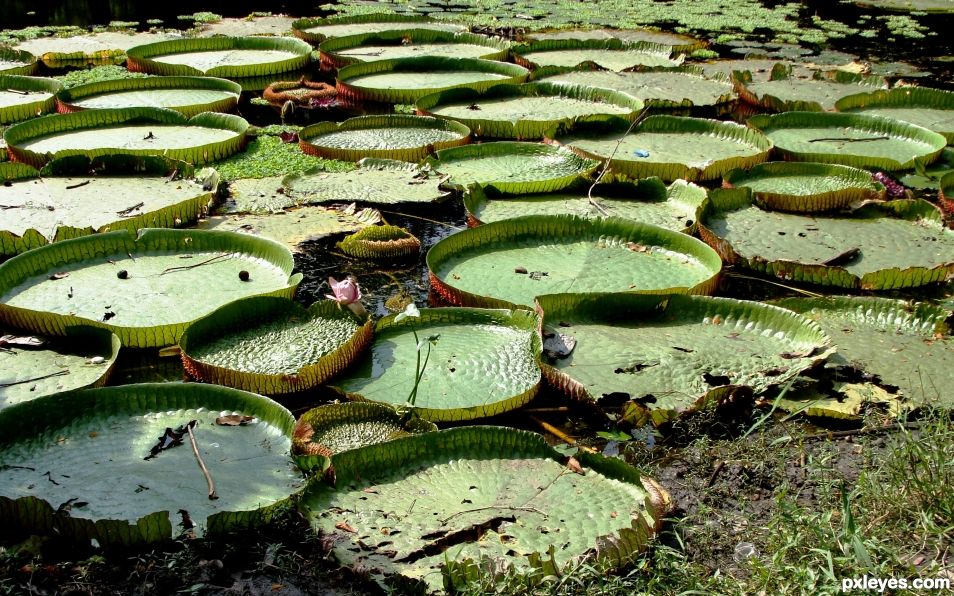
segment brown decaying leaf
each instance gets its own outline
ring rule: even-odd
[[[228,426],[240,426],[245,425],[254,420],[253,416],[238,414],[233,414],[231,415],[221,416],[216,418],[215,422],[217,425]]]
[[[571,471],[577,474],[581,475],[585,475],[584,469],[576,458],[572,457],[569,457],[566,462],[566,467]]]
[[[335,524],[335,528],[351,533],[357,533],[356,529],[347,523],[348,522],[341,521]]]

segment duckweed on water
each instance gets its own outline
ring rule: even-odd
[[[181,21],[191,21],[195,23],[214,23],[219,21],[222,19],[222,15],[206,11],[201,11],[188,15],[180,15],[176,18]]]
[[[320,167],[330,172],[353,170],[353,164],[334,160],[326,160],[303,154],[297,143],[286,143],[273,134],[261,134],[248,144],[244,152],[235,155],[219,163],[214,166],[224,180],[232,180],[246,178],[262,178],[272,176],[281,176]]]
[[[144,73],[137,73],[131,72],[121,66],[113,65],[104,65],[82,70],[75,70],[63,75],[53,77],[62,82],[64,88],[70,88],[84,84],[117,79],[139,78],[150,76]]]

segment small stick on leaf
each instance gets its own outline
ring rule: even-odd
[[[77,188],[85,186],[91,183],[91,180],[85,180],[87,181],[80,182],[76,184],[71,185],[67,185],[65,188],[68,190]]]
[[[5,383],[0,383],[0,388],[4,388],[27,383],[70,374],[69,369],[64,369],[59,371],[41,376],[30,378],[18,381],[14,381]]]
[[[197,421],[193,420],[186,425],[186,429],[189,435],[194,454],[198,464],[205,477],[208,484],[209,492],[208,496],[209,500],[215,500],[219,498],[216,492],[215,485],[210,473],[205,465],[198,448],[193,428],[197,423]]]
[[[214,256],[201,262],[192,265],[172,267],[166,269],[161,272],[160,275],[177,271],[181,271],[188,270],[205,265],[214,263],[224,258],[231,256],[231,253],[227,253]]]
[[[614,157],[623,141],[635,128],[640,123],[649,115],[648,110],[643,110],[633,121],[622,136],[618,140],[612,152],[606,160],[601,170],[589,188],[587,195],[588,202],[600,212],[604,216],[609,217],[610,213],[592,197],[592,193],[595,188],[608,170],[610,163]]]

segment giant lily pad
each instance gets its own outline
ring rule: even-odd
[[[249,37],[215,37],[211,38],[185,38],[142,45],[131,48],[126,52],[129,71],[172,76],[206,76],[226,78],[238,78],[259,77],[297,71],[310,64],[312,48],[305,42],[291,38]]]
[[[951,313],[943,308],[925,303],[914,303],[871,297],[832,297],[828,298],[786,298],[775,303],[801,313],[816,322],[838,344],[838,352],[832,357],[828,366],[839,369],[844,378],[857,378],[860,371],[873,376],[872,383],[889,394],[889,398],[904,409],[924,407],[950,407],[952,400],[947,388],[954,362],[954,351],[946,320]],[[844,411],[844,404],[834,399],[823,399],[812,403],[791,402],[790,407],[808,406],[811,413],[837,416]]]
[[[707,194],[705,189],[679,179],[667,187],[659,178],[647,178],[634,183],[600,186],[590,197],[585,191],[506,196],[478,185],[472,186],[464,197],[464,204],[468,214],[468,223],[473,226],[528,215],[543,215],[566,214],[589,218],[614,216],[648,223],[676,231],[688,231],[693,229],[701,214]]]
[[[726,261],[788,280],[857,289],[882,290],[910,287],[945,281],[954,275],[954,233],[944,228],[937,208],[922,200],[903,200],[868,204],[846,215],[808,215],[765,211],[752,204],[751,193],[744,189],[710,194],[711,212],[700,225],[701,236],[719,252]]]
[[[120,64],[126,59],[125,51],[135,46],[173,39],[173,34],[142,32],[120,31],[104,31],[102,32],[64,37],[49,36],[26,40],[17,45],[17,49],[27,51],[39,57],[50,68],[62,68],[66,66],[75,66],[84,68],[90,64]]]
[[[313,388],[347,367],[357,358],[370,342],[373,326],[370,320],[362,324],[332,301],[319,301],[307,309],[284,298],[259,296],[232,302],[193,323],[179,339],[184,366],[191,376],[203,381],[270,395],[293,392]]]
[[[293,251],[298,253],[303,243],[335,235],[357,231],[380,220],[380,214],[372,209],[365,209],[357,212],[328,208],[321,206],[303,206],[297,208],[265,214],[237,214],[219,215],[207,218],[199,224],[199,229],[238,232],[275,240],[283,244]]]
[[[413,164],[392,160],[366,159],[359,162],[359,168],[345,172],[326,172],[318,168],[301,174],[288,175],[282,182],[285,194],[305,203],[352,202],[379,204],[419,203],[445,200],[450,194],[439,188],[442,178]]]
[[[138,237],[124,230],[72,239],[38,248],[13,258],[0,265],[0,322],[37,333],[62,335],[68,325],[85,324],[113,330],[128,347],[162,346],[175,343],[188,324],[221,306],[242,297],[264,294],[291,297],[301,279],[301,274],[291,275],[293,260],[289,251],[275,242],[242,234],[188,230],[145,229]],[[242,270],[249,272],[247,281],[239,276]]]
[[[946,140],[942,135],[916,125],[878,116],[859,114],[802,112],[787,112],[771,116],[761,115],[750,118],[747,123],[764,132],[773,143],[778,154],[788,160],[813,161],[892,171],[912,168],[917,163],[928,164],[934,161],[946,145]]]
[[[657,483],[617,460],[584,453],[576,455],[583,475],[564,464],[564,459],[537,434],[508,428],[477,426],[421,434],[340,454],[333,458],[337,481],[333,487],[316,478],[310,484],[301,503],[314,528],[328,538],[334,557],[343,565],[371,571],[372,578],[382,583],[396,575],[432,592],[463,584],[468,577],[504,574],[508,572],[556,574],[581,561],[621,565],[647,546],[671,506],[669,496]],[[585,517],[586,523],[573,523]]]
[[[620,29],[608,28],[606,29],[558,29],[551,31],[529,33],[527,36],[535,40],[558,39],[594,39],[605,40],[616,38],[626,42],[646,42],[671,47],[674,52],[687,53],[706,47],[708,42],[685,35],[677,34],[672,32],[646,28],[632,29]]]
[[[203,113],[189,119],[177,112],[168,109],[139,107],[95,110],[85,110],[77,113],[46,116],[11,126],[4,135],[9,151],[16,160],[39,167],[51,159],[73,155],[84,155],[91,157],[110,154],[159,155],[196,164],[222,159],[240,150],[244,144],[248,123],[238,116],[215,113]]]
[[[305,127],[299,134],[301,148],[303,152],[325,158],[358,161],[366,157],[401,160],[415,163],[434,151],[469,143],[471,130],[461,124],[433,118],[396,114],[391,115],[375,115],[352,118],[340,123],[328,121]]]
[[[570,71],[546,76],[544,69],[534,74],[536,78],[554,82],[610,89],[631,95],[643,101],[647,107],[670,108],[678,108],[712,106],[731,102],[735,100],[736,96],[731,83],[723,77],[705,77],[697,67],[679,67],[677,68],[654,68],[629,72],[621,72],[592,70]]]
[[[657,296],[610,294],[567,294],[539,297],[537,306],[543,311],[545,336],[547,325],[576,344],[570,355],[560,354],[543,365],[547,381],[577,399],[598,400],[609,395],[633,400],[634,407],[648,415],[657,424],[727,399],[740,392],[759,392],[786,382],[829,355],[829,337],[815,324],[790,311],[760,303],[724,298],[692,296]]]
[[[682,179],[691,181],[716,179],[732,169],[750,167],[767,159],[773,145],[765,136],[738,124],[713,120],[659,115],[649,117],[635,127],[629,134],[617,132],[595,136],[582,134],[561,138],[561,142],[588,155],[603,159],[610,159],[610,168],[615,174],[631,178],[659,177],[667,181]]]
[[[806,162],[769,162],[754,166],[749,170],[736,170],[727,174],[724,179],[724,186],[750,188],[759,205],[768,209],[793,212],[817,212],[841,209],[867,201],[883,199],[885,195],[884,186],[874,180],[869,172],[847,166]]]
[[[62,84],[53,79],[0,74],[0,124],[6,124],[28,119],[52,111],[55,106],[54,94],[61,89]]]
[[[440,172],[449,176],[452,184],[460,188],[476,183],[493,187],[501,192],[519,194],[555,191],[569,187],[595,171],[599,162],[578,156],[568,149],[547,144],[522,142],[495,142],[464,146],[438,151],[430,161],[431,165]]]
[[[228,80],[209,77],[178,77],[145,77],[111,80],[80,85],[60,92],[57,97],[60,112],[70,112],[87,109],[144,107],[170,108],[189,118],[204,111],[227,112],[235,108],[242,91],[241,86]]]
[[[733,81],[740,97],[751,104],[776,111],[833,111],[838,100],[850,95],[872,91],[885,84],[884,79],[877,77],[869,77],[837,70],[826,73],[814,73],[810,79],[793,76],[791,68],[778,63],[773,70],[769,81],[759,82],[753,80],[752,72],[746,71],[733,72]]]
[[[454,89],[423,97],[415,104],[419,113],[450,119],[466,125],[478,136],[498,138],[536,139],[554,136],[585,124],[626,124],[634,120],[643,108],[642,102],[624,93],[595,88],[549,83],[532,83],[520,85],[499,85],[481,93],[468,89]]]
[[[460,232],[443,239],[430,249],[427,259],[432,286],[451,303],[478,306],[530,306],[537,295],[576,292],[710,293],[715,287],[722,264],[717,254],[695,238],[648,224],[619,218],[589,220],[571,216],[552,215],[519,217],[488,224]]]
[[[192,527],[196,534],[220,532],[256,525],[269,519],[304,484],[289,454],[294,419],[287,410],[267,398],[227,388],[200,384],[139,384],[79,391],[40,398],[0,411],[0,457],[6,465],[0,471],[0,519],[8,531],[20,529],[36,534],[56,534],[57,540],[89,544],[91,538],[103,546],[156,542],[171,537],[174,526]],[[210,499],[208,483],[191,446],[191,436],[184,430],[174,443],[177,428],[196,420],[193,432],[195,443],[215,488],[216,499]],[[244,426],[216,424],[217,416],[249,417]]]
[[[333,70],[353,63],[427,56],[497,60],[506,60],[511,44],[496,38],[473,34],[430,29],[416,29],[412,28],[360,34],[324,40],[319,47],[322,68]]]
[[[21,50],[15,50],[4,47],[0,47],[0,74],[7,75],[31,75],[37,70],[37,61],[35,56],[29,52]]]
[[[293,444],[296,462],[304,470],[309,471],[322,464],[324,460],[336,454],[418,433],[437,431],[436,425],[417,416],[405,416],[396,408],[384,404],[371,402],[349,402],[319,406],[305,412],[296,423]]]
[[[889,90],[881,90],[868,93],[861,93],[842,98],[836,104],[837,109],[842,112],[859,113],[887,117],[912,123],[944,135],[949,144],[954,143],[954,92],[924,87],[899,87]]]
[[[463,27],[456,24],[437,21],[424,16],[387,13],[371,13],[342,17],[320,18],[303,18],[293,22],[293,33],[298,37],[312,43],[317,44],[327,39],[364,34],[374,34],[389,31],[398,31],[428,29],[443,31],[461,31]]]
[[[544,67],[560,67],[572,70],[577,70],[584,66],[593,66],[614,71],[621,71],[636,67],[670,67],[679,66],[683,60],[682,56],[675,59],[671,57],[672,50],[671,46],[642,42],[628,43],[617,39],[603,40],[549,39],[513,46],[514,56],[517,63],[532,69]]]
[[[53,339],[7,336],[0,338],[0,403],[0,410],[39,397],[70,390],[100,386],[106,382],[118,356],[121,342],[116,335],[106,330],[88,327],[73,327],[66,330],[66,337]]]
[[[498,84],[516,84],[525,82],[529,71],[517,65],[487,60],[437,57],[423,57],[378,61],[354,64],[340,69],[337,76],[338,99],[359,103],[367,101],[393,103],[413,103],[423,96],[453,88],[464,87],[478,91],[482,91]]]
[[[17,163],[0,163],[0,177],[8,182],[0,188],[0,256],[9,256],[46,244],[89,234],[121,229],[133,231],[148,227],[175,227],[193,222],[211,206],[217,193],[218,177],[213,170],[204,170],[194,177],[188,164],[155,158],[133,165],[144,172],[138,175],[110,175],[109,170],[92,176],[85,167],[80,175],[41,176],[31,167]],[[188,178],[170,180],[171,167],[180,167]],[[110,158],[96,160],[96,168],[109,168]],[[90,161],[81,158],[86,166]]]
[[[419,316],[396,320],[399,315],[391,315],[378,321],[369,354],[332,384],[351,398],[403,406],[413,391],[419,353],[422,362],[431,339],[430,354],[417,390],[415,410],[422,418],[435,421],[466,420],[499,414],[524,405],[537,394],[541,377],[538,363],[541,350],[535,314],[523,310],[507,311],[453,308],[421,309]]]

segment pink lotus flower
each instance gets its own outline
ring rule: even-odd
[[[326,298],[336,301],[341,306],[348,307],[352,312],[362,319],[367,317],[368,313],[360,301],[362,297],[361,291],[356,281],[353,277],[349,277],[339,282],[332,277],[328,277],[328,281],[333,294],[326,294]]]

